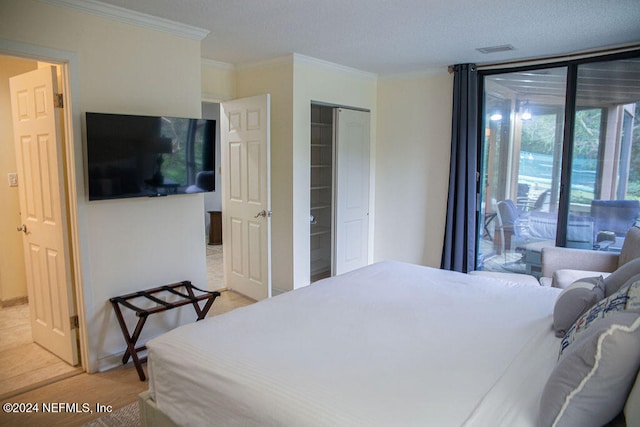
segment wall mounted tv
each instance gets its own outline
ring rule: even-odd
[[[151,197],[213,191],[215,186],[214,174],[215,120],[183,118],[162,116],[158,117],[86,112],[87,149],[87,168],[90,200],[97,200],[139,197]]]

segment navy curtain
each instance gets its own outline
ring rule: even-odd
[[[449,182],[444,245],[442,255],[441,268],[449,270],[464,272],[473,271],[475,264],[476,240],[476,213],[479,176],[478,159],[478,79],[475,64],[459,64],[454,67],[452,138]]]

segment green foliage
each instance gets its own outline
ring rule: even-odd
[[[631,184],[631,180],[636,183],[640,183],[640,101],[635,104],[636,119],[635,117],[634,124],[632,134],[632,144],[630,160],[630,169],[629,180]]]
[[[595,171],[597,167],[602,124],[604,111],[600,108],[578,110],[575,119],[573,155],[574,162],[579,162],[579,168],[583,170]],[[561,132],[557,129],[558,117],[554,114],[537,114],[530,120],[522,121],[522,128],[521,151],[549,155],[554,155],[554,144],[561,143]],[[640,199],[640,102],[638,102],[635,109],[637,117],[635,118],[632,133],[632,146],[631,151],[627,198]],[[594,195],[582,190],[572,189],[571,199],[572,203],[589,203]]]
[[[627,199],[631,199],[640,200],[640,181],[636,181],[632,182],[630,181],[627,188],[627,193],[626,197]]]
[[[581,110],[576,112],[574,131],[574,144],[573,151],[574,157],[593,159],[597,159],[599,150],[600,134],[602,115],[602,109],[596,108],[597,109]]]
[[[548,114],[550,115],[534,115],[531,120],[522,121],[522,129],[521,150],[534,153],[547,154],[552,155],[556,137],[556,115]]]

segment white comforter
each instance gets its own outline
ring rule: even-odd
[[[559,290],[519,284],[396,262],[382,262],[222,315],[179,328],[148,342],[150,390],[158,408],[180,425],[377,426],[527,426],[536,424],[540,393],[557,358],[559,344],[552,331],[551,313]]]

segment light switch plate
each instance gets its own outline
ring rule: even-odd
[[[18,177],[17,173],[8,173],[8,179],[10,188],[11,187],[17,187],[18,185]]]

